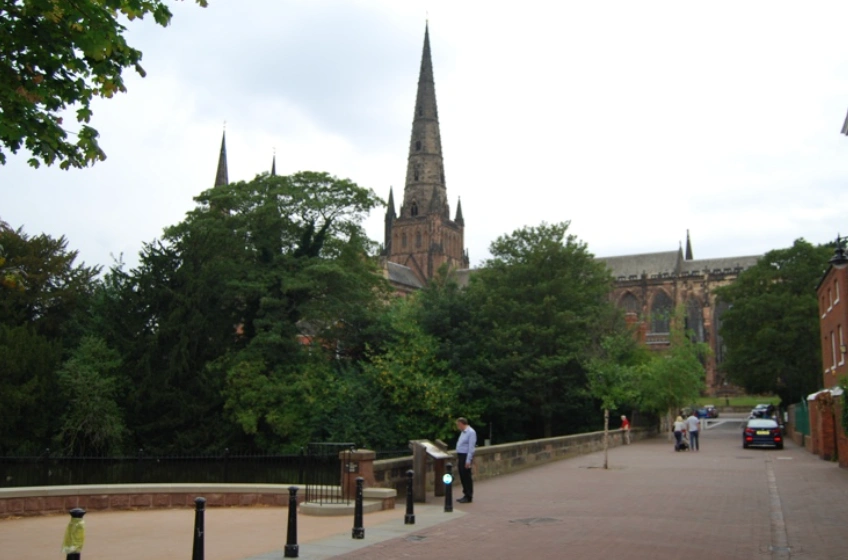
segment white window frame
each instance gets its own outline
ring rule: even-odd
[[[839,350],[840,360],[838,364],[840,366],[844,365],[845,361],[845,353],[842,352],[842,348],[845,344],[844,342],[843,329],[841,324],[838,325],[839,341]]]
[[[836,356],[835,335],[834,331],[831,331],[830,336],[831,347],[832,355],[832,365],[831,370],[835,370],[836,364],[837,363]]]
[[[840,300],[840,296],[839,285],[838,279],[834,281],[835,295],[835,297],[834,304],[838,304]]]

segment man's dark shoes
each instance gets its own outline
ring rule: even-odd
[[[457,503],[472,503],[472,498],[466,497],[460,498],[462,499],[457,500]]]

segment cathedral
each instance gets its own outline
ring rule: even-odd
[[[408,294],[423,288],[442,266],[447,266],[461,285],[466,285],[470,277],[469,258],[464,241],[464,220],[460,200],[452,218],[448,201],[429,37],[429,30],[426,25],[408,153],[404,191],[400,207],[396,207],[394,192],[390,190],[384,226],[384,239],[380,255],[383,275],[400,294]],[[598,258],[609,270],[614,282],[611,300],[625,312],[626,319],[635,329],[641,342],[656,351],[668,347],[673,310],[682,306],[685,310],[685,326],[696,340],[707,344],[713,352],[705,361],[707,393],[714,394],[730,389],[720,373],[720,365],[725,352],[719,332],[724,304],[716,298],[715,289],[733,282],[741,272],[755,265],[760,257],[752,256],[698,260],[694,258],[691,240],[687,231],[685,253],[682,245],[675,251]],[[228,184],[226,141],[222,137],[215,186]],[[270,174],[276,174],[274,159]]]

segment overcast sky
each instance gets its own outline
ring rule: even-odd
[[[222,129],[226,120],[230,180],[248,180],[269,168],[276,148],[278,174],[314,169],[349,178],[387,199],[390,185],[401,200],[425,21],[428,15],[448,191],[452,213],[461,196],[472,265],[479,266],[494,238],[526,225],[571,220],[571,231],[599,256],[675,250],[690,229],[696,258],[750,255],[789,245],[799,236],[820,244],[848,231],[848,138],[839,134],[848,104],[847,2],[681,2],[533,1],[505,4],[465,1],[211,0],[205,10],[188,1],[172,3],[173,24],[164,30],[149,21],[130,23],[129,43],[142,50],[147,79],[127,71],[128,93],[95,104],[93,121],[109,159],[85,170],[30,169],[22,152],[0,168],[0,218],[30,234],[65,235],[86,263],[108,265],[115,254],[134,264],[143,242],[159,237],[164,227],[179,222],[193,206],[193,197],[213,185]],[[372,239],[382,242],[383,212],[379,210],[365,224]]]

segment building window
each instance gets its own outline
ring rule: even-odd
[[[413,201],[411,205],[410,212],[411,216],[413,216],[413,217],[418,215],[418,207],[417,202]]]
[[[641,305],[637,297],[630,292],[627,292],[621,299],[618,306],[624,310],[626,314],[632,314],[639,315],[641,310]]]
[[[827,291],[828,297],[828,306],[827,311],[831,310],[833,306],[833,299],[832,292],[830,288],[828,288],[828,293]]]
[[[837,363],[836,356],[836,349],[835,334],[832,330],[830,334],[831,341],[832,361],[832,366],[831,370],[835,370],[836,364]]]
[[[839,342],[839,353],[840,359],[838,365],[842,366],[845,362],[845,353],[842,351],[845,346],[842,326],[840,325],[838,326]]]
[[[414,181],[419,181],[420,171],[420,166],[416,164],[414,167],[413,172]]]
[[[417,231],[416,234],[416,248],[420,248],[422,244],[422,237],[420,231]]]
[[[401,242],[402,248],[406,248],[407,246],[407,237],[406,232],[403,232],[401,237],[402,241]]]
[[[416,151],[420,151],[421,149],[421,142],[422,141],[418,140],[415,143],[415,149]]]
[[[418,116],[423,116],[423,108],[420,104],[418,107]]]
[[[834,285],[835,296],[834,303],[835,304],[839,303],[840,297],[839,285],[838,280],[835,280]]]
[[[669,333],[673,304],[671,298],[663,291],[659,291],[654,297],[651,307],[651,333]]]

